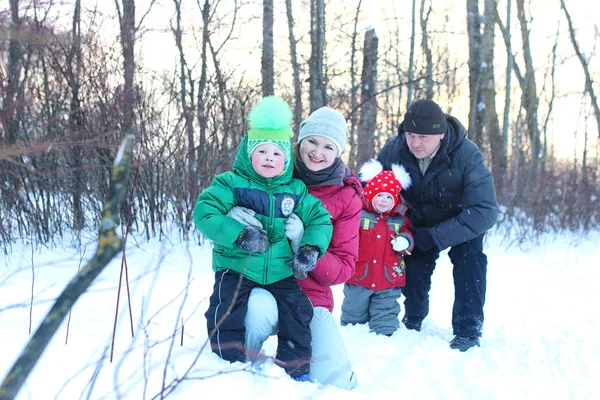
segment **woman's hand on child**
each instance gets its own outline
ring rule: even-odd
[[[258,229],[253,226],[248,226],[243,229],[234,243],[250,253],[258,252],[259,253],[263,253],[268,249],[269,243],[265,229]]]
[[[291,213],[287,219],[285,223],[285,236],[289,241],[292,249],[294,253],[297,253],[302,239],[304,234],[304,226],[301,220],[295,213]]]
[[[263,224],[255,217],[255,212],[254,210],[239,206],[234,206],[231,210],[227,212],[227,216],[232,218],[246,226],[252,226],[260,229],[264,228]]]
[[[410,245],[409,241],[404,237],[399,235],[394,237],[391,241],[392,246],[394,251],[399,252],[404,251],[408,249]]]

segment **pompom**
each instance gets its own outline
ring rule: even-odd
[[[262,99],[251,111],[249,115],[249,120],[250,124],[253,128],[273,130],[283,129],[289,126],[293,116],[291,109],[286,101],[276,96],[269,96]]]
[[[364,182],[366,182],[370,180],[379,174],[383,169],[382,165],[378,160],[372,159],[364,163],[360,169],[359,174],[359,179]]]
[[[409,174],[403,166],[396,164],[392,164],[392,171],[394,174],[396,178],[400,183],[403,190],[405,190],[409,188],[412,182],[411,178]]]

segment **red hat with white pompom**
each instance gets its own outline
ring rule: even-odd
[[[374,197],[381,193],[387,193],[391,195],[394,200],[394,206],[399,202],[400,190],[409,188],[411,184],[411,179],[409,174],[402,165],[392,164],[392,170],[383,170],[382,164],[375,159],[371,159],[362,166],[359,173],[360,180],[367,182],[365,189],[365,199],[371,204]]]

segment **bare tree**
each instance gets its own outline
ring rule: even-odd
[[[81,44],[81,4],[80,0],[76,0],[72,26],[72,47],[67,58],[67,63],[68,79],[71,89],[70,125],[75,138],[80,137],[83,129],[83,116],[79,91],[80,87],[80,77],[82,65]],[[85,224],[85,220],[83,207],[80,195],[84,192],[85,176],[82,169],[82,153],[79,145],[75,145],[73,149],[74,172],[73,203],[73,220],[74,228],[78,230],[83,228]]]
[[[315,110],[327,105],[326,96],[326,88],[324,76],[323,67],[325,40],[325,5],[324,0],[311,0],[311,28],[310,32],[311,40],[311,54],[309,62],[309,69],[310,73],[309,82],[310,108],[311,113]]]
[[[274,95],[274,59],[273,36],[273,22],[274,18],[273,13],[273,0],[263,0],[263,35],[262,58],[261,64],[262,68],[262,90],[263,96]]]
[[[600,109],[597,96],[594,90],[594,82],[591,76],[588,63],[577,42],[575,31],[570,14],[567,9],[564,0],[560,0],[562,10],[563,10],[568,23],[569,31],[571,42],[584,71],[585,77],[585,89],[589,96],[596,120],[597,128],[599,132],[599,138],[600,136]]]
[[[361,82],[361,105],[362,103],[358,133],[357,165],[362,165],[375,155],[375,133],[377,109],[377,101],[376,97],[377,91],[377,70],[378,48],[378,39],[374,29],[370,28],[365,32],[363,67]]]
[[[356,161],[357,148],[356,143],[356,127],[358,118],[357,109],[357,93],[359,87],[356,82],[356,52],[357,54],[356,45],[358,34],[358,24],[362,1],[360,0],[357,5],[352,36],[351,47],[351,60],[350,64],[351,84],[351,109],[352,111],[350,117],[349,146],[349,161],[348,166],[355,171],[357,166]]]
[[[530,29],[528,25],[525,9],[524,0],[517,0],[517,14],[521,31],[525,69],[525,76],[520,79],[522,95],[522,100],[526,113],[526,120],[531,146],[531,159],[535,166],[540,159],[544,157],[545,149],[541,148],[539,124],[538,123],[538,99],[535,72],[531,51],[530,34]]]
[[[434,90],[433,69],[433,57],[431,49],[428,42],[428,34],[427,30],[429,17],[432,10],[431,2],[429,3],[429,7],[425,9],[425,0],[421,0],[420,12],[421,40],[421,45],[425,60],[425,94],[427,99],[433,99]]]
[[[411,30],[410,51],[408,71],[407,94],[407,99],[406,108],[408,108],[412,102],[413,94],[413,86],[415,57],[414,53],[415,53],[416,27],[416,0],[412,0],[412,7]]]
[[[498,116],[496,108],[496,92],[494,68],[495,29],[496,25],[495,20],[495,0],[484,0],[484,27],[482,39],[482,57],[485,68],[483,68],[481,96],[484,102],[484,114],[483,119],[485,123],[485,128],[490,145],[492,161],[492,171],[494,175],[496,185],[498,188],[497,192],[503,192],[503,184],[507,167],[507,152],[500,128]]]
[[[118,0],[115,0],[120,26],[120,35],[123,57],[124,84],[123,89],[123,121],[122,130],[129,131],[133,127],[135,114],[134,110],[135,104],[134,81],[135,66],[134,47],[136,34],[135,17],[135,0],[122,0],[122,13]]]
[[[207,163],[206,160],[207,150],[206,146],[207,142],[206,138],[207,132],[206,102],[205,95],[207,83],[207,48],[209,40],[210,8],[210,0],[205,0],[204,5],[201,7],[198,0],[198,6],[201,10],[203,26],[202,35],[201,60],[201,73],[198,88],[197,99],[199,134],[198,148],[197,171],[198,185],[199,189],[203,187],[206,182],[205,179]]]
[[[481,92],[481,84],[483,80],[484,67],[482,41],[483,41],[481,25],[482,25],[482,16],[479,11],[479,0],[467,0],[467,27],[469,42],[469,95],[470,101],[468,130],[470,139],[474,141],[480,148],[483,143],[484,113],[482,93]]]
[[[288,22],[288,31],[290,46],[290,54],[293,77],[294,93],[294,106],[293,108],[294,132],[299,132],[299,128],[302,120],[302,86],[300,78],[300,66],[297,57],[297,40],[295,39],[294,28],[294,22],[292,10],[292,0],[285,0],[287,20]]]
[[[19,121],[16,115],[16,110],[18,106],[18,101],[17,97],[20,89],[20,83],[22,68],[22,43],[17,40],[10,40],[8,47],[7,88],[2,107],[2,120],[4,127],[6,144],[13,145],[17,139],[19,127]],[[11,31],[17,32],[21,30],[22,20],[19,14],[19,0],[10,0]]]

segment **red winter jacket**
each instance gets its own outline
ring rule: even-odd
[[[343,186],[333,185],[309,187],[309,193],[320,199],[330,214],[333,227],[333,235],[328,249],[323,257],[319,259],[314,270],[309,273],[307,279],[297,281],[314,306],[324,307],[333,312],[334,300],[330,286],[346,282],[355,273],[355,264],[358,254],[358,247],[359,239],[358,235],[362,205],[362,199],[363,189],[358,179],[347,170]]]
[[[359,255],[356,265],[356,274],[347,282],[373,290],[381,290],[396,287],[404,287],[406,282],[405,264],[403,258],[407,252],[403,251],[399,253],[394,251],[391,242],[396,235],[400,235],[408,240],[409,244],[408,252],[412,251],[414,246],[414,238],[409,230],[410,222],[406,216],[407,208],[404,204],[400,204],[393,210],[384,214],[377,213],[370,205],[365,203],[361,216]]]

